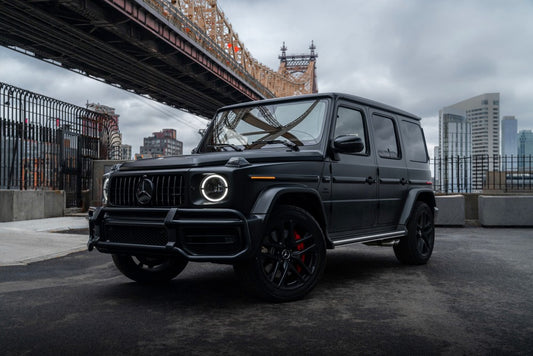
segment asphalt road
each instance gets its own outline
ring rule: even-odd
[[[189,264],[185,271],[168,285],[154,287],[137,285],[119,274],[112,264],[109,256],[94,252],[85,252],[25,266],[0,267],[0,353],[4,355],[137,355],[144,354],[221,355],[256,355],[451,354],[518,354],[531,355],[533,351],[533,229],[439,228],[433,257],[428,265],[415,267],[401,265],[396,260],[391,248],[351,246],[329,251],[327,269],[318,286],[305,300],[282,304],[268,304],[248,296],[239,285],[230,266],[210,264]]]

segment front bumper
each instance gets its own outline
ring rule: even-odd
[[[254,246],[252,237],[261,232],[262,220],[256,217],[248,218],[238,211],[230,209],[205,209],[153,208],[149,209],[137,208],[125,208],[99,207],[90,214],[89,221],[90,235],[88,243],[89,252],[94,248],[105,253],[159,255],[181,255],[189,260],[196,261],[230,262],[245,258],[252,253]]]

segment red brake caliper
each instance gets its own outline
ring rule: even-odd
[[[298,251],[302,251],[304,248],[304,243],[302,242],[296,245]],[[299,232],[294,231],[295,240],[297,241],[301,239],[301,236],[297,233]],[[297,265],[296,268],[299,274],[301,271],[302,267],[299,265]],[[305,254],[302,254],[301,257],[301,261],[304,262],[305,260]]]

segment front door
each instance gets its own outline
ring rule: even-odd
[[[337,118],[334,133],[334,138],[344,135],[354,135],[362,138],[365,148],[359,153],[339,153],[331,163],[331,173],[332,187],[330,204],[331,208],[330,225],[331,233],[349,234],[356,230],[361,233],[375,225],[377,216],[377,173],[375,155],[371,153],[369,142],[368,127],[366,122],[365,111],[360,107],[347,103],[341,103],[337,110]]]

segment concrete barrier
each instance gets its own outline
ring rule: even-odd
[[[478,203],[479,211],[479,221],[482,226],[533,226],[533,196],[486,196],[480,195]]]
[[[446,196],[436,196],[436,203],[439,210],[437,217],[434,223],[439,226],[465,226],[465,197],[462,195],[448,195]]]
[[[0,190],[0,222],[38,219],[61,216],[64,216],[65,201],[66,197],[63,191],[48,191],[38,190],[32,191],[28,190],[24,191],[16,190]]]

